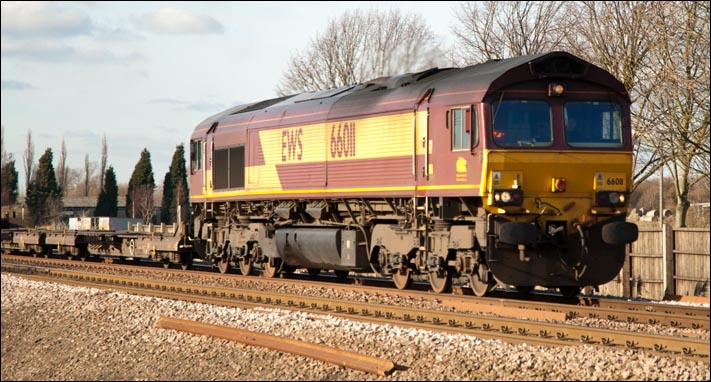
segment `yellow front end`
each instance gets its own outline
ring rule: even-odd
[[[590,225],[616,215],[625,215],[631,186],[632,154],[616,152],[566,152],[518,151],[489,151],[484,154],[486,159],[482,173],[482,183],[487,186],[481,190],[485,208],[492,214],[506,215],[509,220],[528,222],[532,215],[540,215],[540,219],[545,221],[550,219],[567,222],[566,232],[572,234],[577,230],[574,224]]]
[[[568,288],[573,294],[582,286],[604,284],[615,277],[624,264],[626,245],[637,238],[637,227],[624,221],[629,197],[632,163],[632,154],[617,152],[563,151],[552,152],[511,150],[507,151],[490,151],[486,153],[482,183],[486,185],[481,194],[485,209],[490,213],[488,217],[486,260],[490,269],[499,281],[522,288],[538,285],[547,287]]]

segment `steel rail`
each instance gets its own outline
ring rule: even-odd
[[[65,280],[89,283],[91,287],[101,283],[111,288],[118,286],[136,289],[133,293],[154,295],[158,293],[163,297],[222,305],[247,304],[254,306],[265,306],[333,315],[366,321],[424,328],[432,330],[466,334],[486,338],[496,338],[511,342],[524,342],[533,344],[592,345],[614,348],[642,349],[659,353],[676,354],[709,362],[709,340],[704,340],[603,329],[507,318],[481,316],[459,313],[353,302],[248,290],[184,284],[101,274],[93,274],[64,270],[47,270],[47,275]]]
[[[479,297],[448,294],[439,294],[410,290],[394,290],[390,289],[386,292],[381,288],[363,285],[363,278],[356,278],[352,281],[358,285],[318,281],[300,278],[276,279],[257,278],[231,274],[230,275],[202,272],[198,272],[203,276],[213,278],[226,278],[275,284],[298,283],[309,286],[320,285],[327,285],[331,288],[364,293],[393,293],[395,296],[432,301],[461,311],[486,312],[512,317],[531,318],[542,316],[555,317],[551,312],[563,314],[568,318],[585,317],[621,322],[636,323],[706,330],[711,329],[711,321],[708,308],[693,306],[671,305],[640,301],[628,301],[617,299],[587,298],[573,299],[578,304],[560,303],[560,299],[550,295],[533,293],[528,295],[523,299],[519,299],[517,293],[509,293],[508,298],[494,297]],[[86,262],[70,262],[62,260],[3,255],[3,259],[29,264],[59,264],[76,268],[91,268],[116,267],[117,265]],[[147,268],[148,269],[186,275],[185,271],[166,270],[159,267]],[[381,279],[378,284],[384,284]]]
[[[560,303],[560,299],[550,295],[534,293],[525,296],[525,299],[520,299],[517,293],[509,293],[505,298],[493,296],[487,297],[464,296],[451,294],[436,294],[411,290],[398,290],[378,288],[361,285],[362,278],[353,279],[358,285],[318,281],[296,277],[285,279],[272,279],[249,277],[232,274],[228,275],[204,272],[198,272],[203,276],[216,279],[223,278],[276,284],[297,283],[306,286],[315,286],[326,285],[330,288],[365,293],[394,293],[394,297],[400,297],[431,301],[462,311],[467,311],[492,313],[510,317],[531,318],[538,316],[554,317],[553,311],[568,318],[586,317],[613,321],[705,330],[709,330],[711,326],[709,315],[709,308],[690,306],[662,304],[640,301],[627,301],[618,299],[584,298],[571,300],[578,304]],[[75,262],[62,260],[3,255],[3,259],[26,264],[59,264],[76,268],[98,269],[108,267],[114,269],[122,265],[87,262]],[[121,269],[138,269],[186,275],[186,271],[166,270],[160,267],[145,268],[128,265]]]

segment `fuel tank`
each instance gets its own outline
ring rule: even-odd
[[[336,228],[319,228],[283,228],[275,230],[275,240],[278,252],[281,258],[290,266],[297,267],[343,270],[363,270],[370,269],[363,234],[359,231]]]

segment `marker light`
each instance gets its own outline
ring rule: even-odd
[[[559,83],[550,83],[548,87],[548,95],[551,96],[562,96],[565,90],[565,86],[563,84]]]
[[[551,187],[551,191],[554,192],[566,192],[567,182],[565,178],[552,178]]]

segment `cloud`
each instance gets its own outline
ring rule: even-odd
[[[87,15],[76,9],[67,8],[51,2],[2,2],[1,9],[1,29],[3,34],[17,36],[65,36],[89,34],[93,28],[91,21]]]
[[[223,103],[217,102],[208,102],[206,101],[192,102],[169,98],[159,98],[150,100],[149,103],[161,104],[174,105],[173,110],[178,111],[194,111],[203,113],[208,112],[217,112],[225,110],[227,107]]]
[[[139,27],[156,33],[171,34],[222,34],[224,31],[224,26],[212,17],[205,15],[195,13],[187,10],[167,7],[154,12],[146,14],[139,18],[136,23]]]
[[[19,81],[12,80],[9,80],[5,81],[1,81],[1,90],[17,90],[36,89],[31,84]]]
[[[45,61],[63,61],[76,54],[75,49],[61,42],[45,40],[44,41],[34,40],[28,40],[26,41],[3,41],[0,51],[3,58],[8,57],[14,57],[27,58]]]
[[[3,58],[13,58],[28,59],[36,61],[53,62],[76,61],[81,61],[95,63],[105,63],[128,64],[145,59],[144,55],[134,52],[123,54],[117,54],[103,47],[97,47],[90,44],[86,44],[78,48],[66,44],[60,41],[29,39],[31,40],[13,41],[3,41],[2,45],[0,49],[0,53]]]
[[[151,103],[168,104],[179,105],[183,105],[187,102],[179,100],[170,98],[159,98],[157,99],[153,99],[148,102]]]

